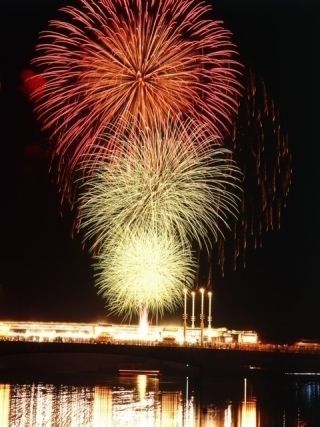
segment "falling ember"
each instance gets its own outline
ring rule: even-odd
[[[218,254],[216,260],[221,269],[222,273],[229,258],[233,259],[232,263],[234,269],[241,265],[246,266],[246,254],[248,250],[257,248],[262,246],[263,236],[268,231],[279,230],[281,223],[281,215],[284,208],[290,187],[292,171],[291,166],[291,154],[288,143],[288,137],[281,125],[279,112],[264,83],[256,79],[252,72],[248,72],[245,90],[245,94],[240,105],[239,116],[236,122],[232,138],[230,136],[226,141],[226,146],[230,147],[244,174],[243,191],[239,219],[233,226],[233,235],[227,236],[226,241],[220,239],[218,243]]]
[[[237,61],[237,54],[229,31],[224,28],[222,22],[207,18],[212,7],[196,0],[149,0],[79,0],[78,7],[69,6],[61,9],[62,19],[50,22],[48,31],[44,32],[37,47],[37,56],[33,62],[40,76],[46,83],[43,96],[37,100],[36,109],[45,129],[50,131],[54,144],[53,158],[57,161],[58,183],[65,198],[71,197],[68,193],[75,184],[75,173],[80,161],[89,153],[98,155],[102,153],[97,150],[97,142],[105,132],[121,133],[129,122],[145,123],[150,129],[159,117],[164,121],[170,115],[184,114],[209,127],[212,134],[222,136],[226,134],[238,109],[238,100],[241,87],[239,81],[241,67]],[[118,149],[110,138],[108,142],[113,149]]]

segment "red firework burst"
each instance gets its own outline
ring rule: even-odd
[[[141,120],[149,126],[153,125],[155,118],[166,121],[169,114],[185,114],[202,123],[207,123],[214,135],[222,136],[226,131],[238,106],[240,64],[236,60],[236,52],[229,33],[219,21],[210,19],[211,7],[195,0],[79,0],[79,7],[66,7],[60,10],[64,15],[64,20],[50,21],[49,30],[41,34],[41,41],[37,48],[38,55],[34,62],[46,83],[44,96],[37,100],[37,110],[45,128],[50,130],[55,142],[54,156],[59,158],[60,175],[70,179],[80,159],[89,152],[97,139],[112,127],[115,132],[121,132],[129,121]]]

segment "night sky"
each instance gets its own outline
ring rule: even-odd
[[[320,56],[319,52],[320,10],[316,0],[216,0],[214,4],[216,16],[222,19],[233,34],[242,56],[266,82],[280,110],[283,127],[287,130],[293,157],[293,181],[280,231],[265,235],[263,248],[249,253],[247,268],[236,272],[227,271],[224,278],[218,276],[214,278],[215,287],[214,319],[216,325],[257,330],[264,339],[277,340],[304,338],[320,338],[320,290],[319,269],[320,257],[319,196],[320,170],[319,166],[320,144],[318,133],[320,106]],[[38,34],[55,15],[57,8],[70,2],[59,0],[2,0],[1,5],[2,26],[1,45],[1,196],[0,319],[35,320],[106,321],[106,314],[103,301],[96,294],[89,255],[82,248],[80,238],[71,238],[71,216],[67,210],[61,210],[57,190],[49,174],[49,164],[41,152],[32,150],[34,144],[46,147],[48,137],[41,132],[30,103],[21,90],[20,72],[29,67]]]

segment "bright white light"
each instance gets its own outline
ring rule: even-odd
[[[97,258],[96,268],[97,272],[97,287],[104,298],[110,310],[125,317],[130,317],[134,314],[139,315],[142,307],[150,312],[163,314],[164,310],[171,311],[181,304],[181,294],[186,285],[191,286],[193,279],[195,267],[190,250],[182,247],[174,237],[166,234],[160,234],[151,230],[145,232],[129,233],[125,230],[122,236],[108,244]]]

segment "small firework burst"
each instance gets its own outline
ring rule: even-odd
[[[96,267],[97,277],[96,285],[100,293],[106,299],[109,310],[114,313],[127,317],[140,314],[141,310],[145,310],[150,313],[158,313],[162,315],[164,311],[173,311],[181,302],[181,295],[184,288],[192,285],[195,266],[189,249],[183,248],[175,238],[165,233],[160,234],[153,230],[129,233],[126,229],[123,234],[117,236],[116,240],[109,241],[97,257]]]

